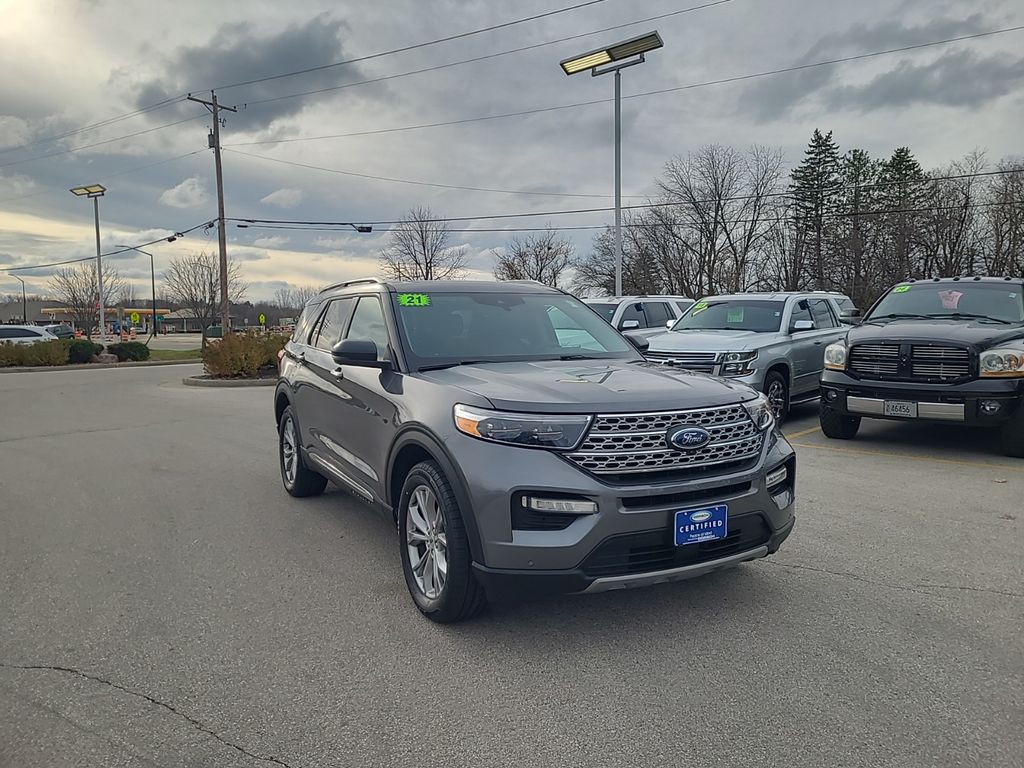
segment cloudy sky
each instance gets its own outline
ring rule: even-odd
[[[470,246],[473,270],[489,275],[495,249],[512,236],[498,228],[607,225],[611,214],[544,215],[555,210],[609,207],[612,193],[612,106],[606,102],[511,117],[495,116],[610,98],[612,78],[566,77],[557,64],[564,57],[657,28],[666,46],[623,75],[623,96],[1024,25],[1024,5],[1017,0],[736,0],[680,14],[702,0],[602,0],[586,7],[436,45],[333,67],[326,66],[570,6],[582,0],[430,0],[301,0],[285,4],[276,0],[0,0],[0,267],[40,264],[94,254],[91,205],[67,192],[70,186],[100,182],[109,188],[101,203],[103,248],[139,243],[194,226],[216,217],[213,157],[206,144],[210,120],[203,106],[177,98],[189,91],[239,106],[222,128],[227,217],[387,223],[417,204],[450,218],[529,212],[537,216],[458,223],[454,242]],[[643,199],[666,160],[708,143],[779,146],[790,165],[798,162],[812,129],[833,130],[843,150],[859,146],[880,157],[907,144],[926,167],[938,167],[979,148],[992,160],[1024,154],[1024,30],[769,77],[629,98],[623,102],[624,194]],[[386,224],[369,234],[241,228],[228,224],[229,254],[242,262],[252,299],[266,298],[285,285],[316,284],[375,273]],[[174,255],[216,247],[216,232],[199,229],[174,243],[154,246],[158,271]],[[148,286],[149,261],[130,255],[113,257],[121,274]],[[32,292],[45,293],[49,268],[22,272]],[[407,73],[526,47],[524,51],[414,74]],[[595,230],[567,231],[580,250],[588,249]],[[239,83],[314,67],[315,72],[245,85]],[[0,293],[20,291],[20,283],[0,271]],[[112,121],[164,101],[161,107]]]

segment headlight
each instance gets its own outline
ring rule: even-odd
[[[757,351],[751,351],[749,352],[733,352],[725,353],[722,357],[722,364],[720,370],[720,375],[725,376],[742,376],[752,373],[751,362],[757,358]]]
[[[980,352],[980,376],[985,377],[1024,377],[1024,340],[1006,343],[1002,346]]]
[[[759,394],[755,399],[743,403],[751,419],[760,431],[764,431],[770,429],[774,424],[775,420],[773,412],[767,397],[763,394]]]
[[[575,448],[581,441],[591,421],[591,417],[587,415],[551,415],[525,414],[494,411],[458,404],[453,409],[454,422],[457,429],[465,434],[482,439],[525,447],[549,448],[565,450]]]
[[[826,369],[842,371],[846,369],[848,348],[844,342],[838,342],[829,345],[825,348],[824,355],[824,366]]]

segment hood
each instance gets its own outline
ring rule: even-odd
[[[694,329],[666,332],[648,338],[651,352],[660,352],[747,351],[760,349],[788,338],[782,333],[762,333],[740,330],[702,330]]]
[[[490,363],[462,366],[417,374],[425,380],[449,387],[457,387],[485,398],[499,410],[552,413],[614,413],[689,409],[738,403],[755,397],[754,391],[745,385],[691,372],[639,361],[617,360],[557,361]]]
[[[851,345],[859,343],[889,341],[900,342],[904,341],[913,342],[925,341],[934,343],[951,342],[964,344],[984,349],[997,342],[1024,336],[1024,324],[1006,325],[989,322],[935,319],[931,320],[914,320],[908,319],[882,322],[877,324],[867,323],[852,328],[848,336],[847,343]]]

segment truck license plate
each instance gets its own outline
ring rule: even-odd
[[[883,412],[885,416],[890,416],[906,418],[917,418],[918,414],[918,403],[909,401],[884,401]]]

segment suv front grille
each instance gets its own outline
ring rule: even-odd
[[[864,379],[946,382],[968,378],[971,374],[971,353],[967,348],[941,345],[900,345],[895,343],[855,344],[850,351],[849,371]]]
[[[728,535],[722,539],[679,547],[675,546],[671,524],[658,530],[614,536],[604,540],[584,561],[581,568],[588,577],[602,577],[632,575],[693,565],[725,557],[763,545],[770,539],[770,531],[760,514],[749,514],[728,519]]]
[[[716,366],[718,353],[714,352],[653,352],[649,351],[643,354],[646,359],[652,362],[671,365],[699,372],[714,373]]]
[[[566,457],[582,468],[597,475],[618,475],[655,472],[698,470],[717,465],[741,463],[755,458],[760,452],[763,439],[742,405],[693,410],[652,413],[599,415],[595,419],[588,436],[577,450]],[[679,426],[696,426],[706,429],[711,435],[710,443],[698,449],[682,450],[669,446],[667,439],[668,429]]]

